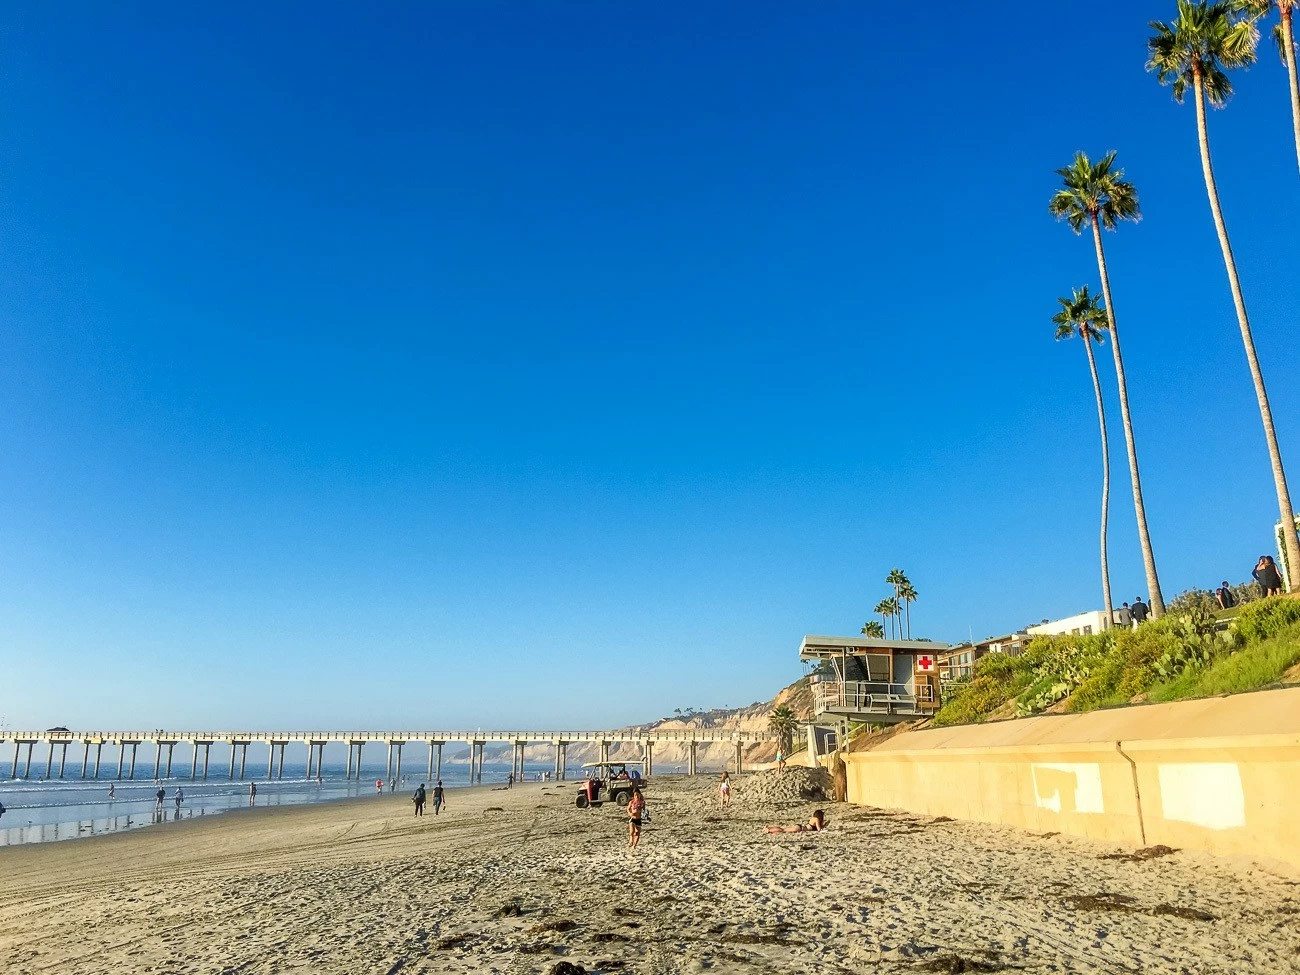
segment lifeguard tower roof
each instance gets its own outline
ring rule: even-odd
[[[928,641],[895,640],[863,637],[805,635],[800,646],[800,657],[805,660],[822,659],[864,653],[914,652],[919,651],[936,654],[948,650],[950,645]]]

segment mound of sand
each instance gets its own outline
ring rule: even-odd
[[[735,787],[735,796],[746,803],[759,802],[779,803],[823,800],[833,795],[829,775],[823,767],[814,769],[790,766],[783,772],[765,771],[746,776]]]

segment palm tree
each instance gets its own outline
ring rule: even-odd
[[[900,585],[899,592],[903,605],[906,616],[906,633],[907,639],[911,640],[910,621],[910,604],[917,599],[917,592],[910,580],[906,580]]]
[[[902,638],[902,608],[901,591],[903,586],[909,582],[905,573],[900,568],[892,568],[886,578],[885,582],[894,588],[894,611],[898,617],[898,636]]]
[[[792,709],[787,705],[781,705],[772,709],[769,718],[769,728],[778,736],[778,740],[784,754],[788,756],[792,749],[793,736],[798,726],[798,721]]]
[[[1264,379],[1256,352],[1246,306],[1218,194],[1211,160],[1206,121],[1206,101],[1223,108],[1233,91],[1226,71],[1252,63],[1257,32],[1253,21],[1234,19],[1230,2],[1177,0],[1178,17],[1170,24],[1153,21],[1150,26],[1156,32],[1148,41],[1150,55],[1147,66],[1162,84],[1170,84],[1175,100],[1181,103],[1190,85],[1193,94],[1203,175],[1229,281],[1245,351],[1255,389],[1271,463],[1282,526],[1288,527],[1296,523]],[[1300,543],[1294,531],[1283,531],[1286,558],[1290,566],[1300,566]],[[1290,589],[1300,588],[1300,571],[1290,571]]]
[[[860,632],[864,635],[872,638],[883,639],[885,635],[882,623],[872,620],[863,624]]]
[[[1057,326],[1055,338],[1059,341],[1077,335],[1083,339],[1095,394],[1100,431],[1102,455],[1102,494],[1100,540],[1100,559],[1106,627],[1112,625],[1114,621],[1108,565],[1108,514],[1110,473],[1108,439],[1102,391],[1093,350],[1093,343],[1102,343],[1109,324],[1106,312],[1085,286],[1073,291],[1070,298],[1057,298],[1063,309],[1051,318]]]
[[[1091,229],[1106,307],[1110,315],[1111,348],[1117,377],[1121,415],[1126,443],[1133,498],[1152,616],[1158,617],[1164,614],[1164,604],[1148,528],[1134,433],[1129,406],[1127,385],[1101,232],[1103,228],[1113,231],[1121,220],[1137,221],[1141,217],[1135,186],[1123,179],[1123,171],[1114,167],[1116,152],[1111,151],[1094,164],[1084,152],[1077,152],[1072,165],[1057,171],[1063,182],[1050,201],[1049,211],[1059,219],[1064,219],[1077,235],[1088,225]]]
[[[1296,147],[1298,165],[1300,165],[1300,79],[1297,74],[1297,60],[1293,26],[1293,14],[1299,0],[1235,0],[1234,8],[1255,19],[1259,19],[1267,15],[1275,5],[1279,12],[1279,21],[1274,27],[1272,32],[1284,65],[1287,71],[1290,91],[1294,138]]]
[[[881,616],[882,622],[882,631],[892,619],[893,610],[891,604],[894,601],[890,599],[884,599],[877,604],[873,611]]]

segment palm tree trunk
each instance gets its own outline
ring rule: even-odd
[[[1117,378],[1122,424],[1125,436],[1132,491],[1152,617],[1157,618],[1163,615],[1165,609],[1147,523],[1141,480],[1129,405],[1126,378],[1099,223],[1095,213],[1092,218],[1092,228],[1101,281],[1107,310],[1110,318],[1111,346]]]
[[[1289,588],[1292,592],[1300,588],[1300,541],[1294,528],[1295,519],[1276,435],[1269,399],[1259,363],[1238,274],[1219,200],[1209,149],[1202,75],[1194,72],[1194,87],[1199,145],[1205,184],[1228,276],[1240,329],[1260,411],[1270,458],[1283,531],[1283,553],[1287,561]]]
[[[904,607],[906,614],[906,623],[907,627],[906,631],[907,639],[911,640],[910,621],[910,600],[904,600]]]
[[[1290,90],[1294,137],[1296,145],[1298,167],[1300,165],[1300,79],[1297,74],[1297,64],[1293,28],[1293,0],[1280,0],[1279,5],[1283,52],[1287,70]]]
[[[1102,390],[1092,346],[1092,339],[1085,333],[1083,337],[1096,398],[1100,430],[1103,465],[1103,475],[1100,538],[1100,560],[1106,628],[1110,628],[1114,623],[1112,597],[1108,566],[1108,516],[1110,473],[1108,439]]]

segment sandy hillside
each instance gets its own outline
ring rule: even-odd
[[[0,971],[7,973],[226,973],[511,973],[671,973],[1102,972],[1193,973],[1294,971],[1300,959],[1300,884],[1255,866],[1179,851],[1142,859],[1083,840],[830,804],[831,830],[821,834],[769,838],[759,824],[805,819],[814,803],[758,801],[774,790],[765,773],[740,780],[731,810],[717,809],[710,780],[661,779],[648,791],[653,818],[638,852],[625,850],[623,812],[613,806],[581,812],[570,803],[574,784],[454,792],[443,817],[414,819],[409,801],[388,796],[212,817],[122,835],[0,850]]]

